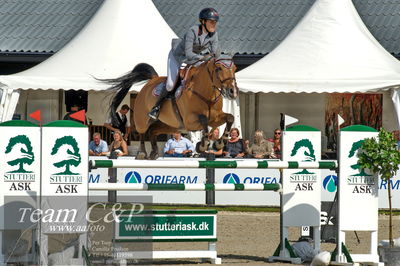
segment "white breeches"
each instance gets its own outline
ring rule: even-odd
[[[178,76],[179,72],[180,65],[179,64],[172,53],[172,51],[170,51],[168,57],[167,75],[167,79],[166,86],[167,91],[171,91],[173,89]]]

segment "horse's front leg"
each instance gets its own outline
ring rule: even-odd
[[[147,155],[147,151],[146,153],[144,138],[145,140],[145,134],[139,134],[140,143],[140,147],[138,151],[135,159],[142,159],[140,160],[146,159]]]
[[[223,115],[222,115],[215,120],[212,126],[218,127],[218,126],[223,124],[226,123],[226,126],[222,135],[220,139],[218,139],[215,143],[215,148],[218,149],[218,150],[223,148],[226,144],[228,140],[229,134],[229,132],[233,124],[234,120],[234,116],[231,114],[227,113],[223,113]]]
[[[202,132],[202,136],[199,146],[198,144],[198,148],[197,152],[201,153],[205,152],[208,148],[209,144],[208,135],[208,118],[204,115],[199,115],[198,118],[199,122],[201,125],[203,129]]]
[[[158,122],[156,122],[148,129],[148,133],[149,133],[152,150],[151,150],[149,158],[151,160],[155,160],[159,157],[158,150],[157,141],[157,137],[159,134],[159,130],[164,127],[164,125]]]
[[[157,135],[151,135],[150,141],[151,141],[152,150],[150,154],[150,158],[148,159],[152,160],[156,160],[159,156],[158,152],[157,139]]]

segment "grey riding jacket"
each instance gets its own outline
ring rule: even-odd
[[[206,32],[202,32],[200,25],[193,25],[184,36],[183,39],[174,39],[172,42],[172,52],[177,62],[180,64],[184,62],[188,64],[192,64],[200,60],[204,55],[208,53],[215,54],[217,58],[220,56],[220,52],[218,38],[218,33],[216,32],[211,36]]]

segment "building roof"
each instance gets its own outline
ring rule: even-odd
[[[103,0],[0,0],[0,52],[39,52],[52,53],[58,51],[78,33],[94,14],[103,2]]]
[[[198,12],[203,8],[208,6],[216,8],[221,13],[221,20],[219,24],[219,32],[221,44],[224,52],[230,52],[242,54],[266,54],[273,50],[286,36],[294,27],[309,9],[315,0],[169,0],[152,0],[164,18],[178,36],[182,36],[189,27],[197,22]],[[76,35],[96,12],[103,0],[0,0],[0,52],[29,52],[50,53],[57,52]],[[391,53],[400,55],[400,0],[353,0],[355,6],[364,22],[375,38]]]
[[[198,14],[201,9],[205,7],[213,7],[220,13],[220,21],[218,27],[218,32],[222,49],[226,52],[232,52],[242,54],[266,54],[279,44],[304,15],[314,2],[314,0],[208,0],[204,1],[190,0],[172,0],[168,1],[160,0],[153,0],[162,15],[178,36],[183,36],[187,30],[189,26],[198,23]]]
[[[198,12],[203,8],[208,6],[216,8],[221,16],[218,30],[222,48],[227,52],[231,51],[241,54],[266,54],[273,50],[289,33],[311,7],[315,0],[191,0],[153,0],[162,15],[178,36],[182,36],[190,25],[197,22]],[[400,5],[400,0],[352,0],[363,21],[376,39],[391,53],[400,54]]]

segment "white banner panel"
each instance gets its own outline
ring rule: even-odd
[[[15,211],[18,212],[18,206],[14,204],[22,204],[21,206],[25,208],[37,208],[38,204],[40,189],[40,128],[36,125],[27,121],[16,120],[14,121],[8,121],[0,124],[0,204],[3,208],[0,208],[0,230],[6,229],[4,221],[4,210],[10,210],[4,204],[10,204],[10,200],[18,200],[18,202],[12,202]],[[9,212],[7,216],[11,216]]]
[[[215,177],[216,183],[228,183],[232,176],[235,182],[248,184],[255,183],[279,183],[279,170],[275,169],[216,169]],[[268,191],[237,192],[235,191],[216,191],[216,204],[229,205],[252,205],[279,206],[279,194],[274,192]],[[205,204],[205,196],[204,192],[196,192],[192,194],[188,191],[183,191],[179,194],[171,192],[153,191],[147,191],[143,194],[153,195],[156,203],[179,203],[179,198],[181,195],[182,202],[190,204]],[[327,169],[321,169],[321,201],[333,201],[337,190],[337,172]],[[134,169],[140,176],[143,184],[146,181],[167,181],[175,180],[170,177],[158,179],[159,173],[169,173],[162,175],[171,176],[176,171],[169,169],[156,169],[152,172],[144,168]],[[184,179],[185,184],[192,183],[198,184],[205,182],[205,169],[179,169],[189,177]],[[104,168],[90,170],[88,179],[90,183],[107,183],[109,178],[108,175],[108,169]],[[393,208],[400,209],[400,173],[398,173],[391,180],[393,203]],[[388,185],[386,181],[379,180],[379,209],[388,208],[387,189]],[[107,196],[107,191],[89,191],[89,196]],[[118,170],[118,183],[124,183],[125,177],[122,172]],[[95,160],[108,159],[107,157],[90,157],[90,160]],[[128,194],[127,192],[118,192],[118,196]],[[134,157],[122,157],[118,159],[134,159]],[[237,198],[238,192],[242,196]],[[254,159],[244,159],[247,160],[256,160]],[[162,158],[157,160],[163,160]]]
[[[341,129],[340,134],[340,141],[339,145],[340,153],[339,208],[339,230],[344,231],[350,230],[365,231],[376,231],[378,227],[378,178],[365,171],[358,164],[358,152],[365,138],[376,137],[378,133],[375,129],[365,126],[358,125],[351,126]],[[356,223],[354,219],[358,219]]]
[[[88,128],[81,124],[71,121],[56,121],[43,126],[42,137],[43,141],[42,150],[42,196],[83,196],[87,195],[88,187]]]
[[[280,182],[280,172],[276,169],[215,169],[215,183],[232,183],[236,184],[240,183],[245,184],[275,184]],[[279,206],[280,204],[279,193],[272,191],[216,191],[216,197],[215,201],[217,205],[256,205]],[[248,160],[256,160],[254,159],[245,159]]]
[[[117,183],[135,183],[158,184],[202,184],[206,182],[206,170],[198,168],[183,169],[163,168],[117,168]],[[118,200],[126,201],[130,199],[125,196],[139,195],[152,196],[153,198],[153,203],[170,204],[205,204],[205,191],[117,191]],[[98,183],[109,182],[108,169],[102,168],[92,169],[89,173],[89,183]],[[90,191],[90,196],[107,196],[107,191]],[[135,158],[127,156],[125,157],[119,157],[118,160],[135,160]],[[96,160],[109,159],[106,157],[100,157],[92,156],[90,160]],[[158,158],[157,161],[166,161],[171,160],[170,158]],[[185,158],[184,160],[198,160],[193,158]]]
[[[321,176],[320,170],[316,169],[285,169],[283,172],[283,178],[282,182],[283,188],[283,226],[320,226]],[[283,161],[296,161],[301,162],[312,161],[319,161],[321,157],[321,132],[314,128],[307,126],[300,125],[291,127],[284,131],[282,138],[283,138],[282,157]]]
[[[55,121],[43,126],[42,131],[42,192],[41,209],[45,215],[41,222],[42,234],[77,233],[85,233],[87,204],[88,200],[88,128],[82,124],[72,121]],[[57,213],[56,219],[50,215],[45,214]],[[67,225],[70,226],[68,230],[65,229]],[[44,241],[41,245],[46,245]]]

